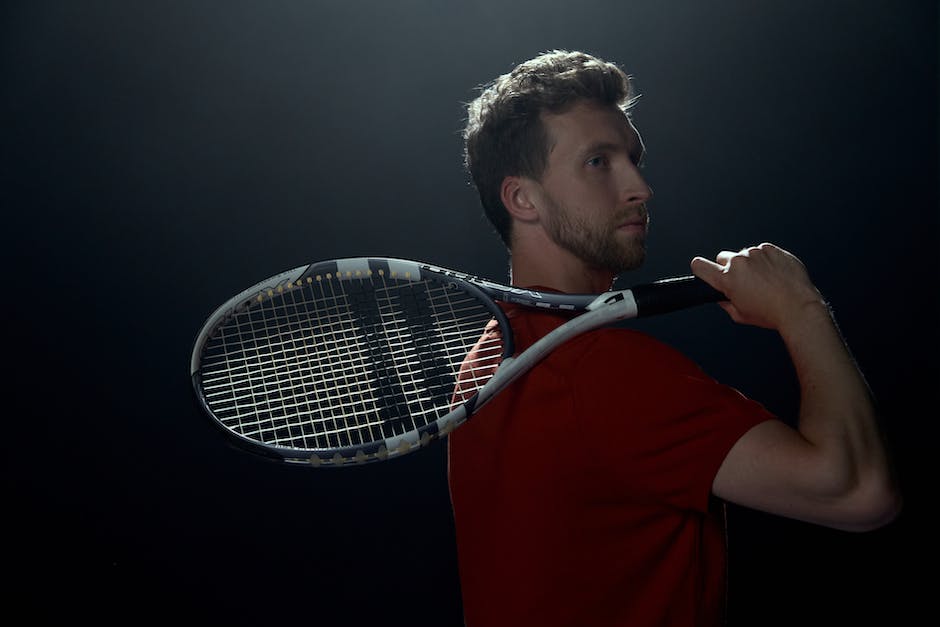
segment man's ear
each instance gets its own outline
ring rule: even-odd
[[[533,222],[538,220],[538,214],[534,198],[534,189],[535,181],[522,176],[506,176],[503,181],[500,188],[501,200],[512,218],[524,222]]]

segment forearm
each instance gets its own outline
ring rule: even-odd
[[[856,365],[820,293],[812,283],[802,263],[795,256],[769,243],[735,252],[721,251],[714,262],[699,257],[693,260],[692,270],[729,298],[722,306],[736,322],[775,330],[781,335],[794,363],[801,389],[801,404],[796,432],[779,421],[768,421],[749,430],[729,451],[712,484],[717,496],[766,511],[847,530],[869,530],[892,520],[899,508],[899,498],[867,384]]]
[[[820,500],[830,500],[850,518],[856,521],[846,528],[877,526],[893,516],[897,509],[897,500],[887,454],[885,450],[869,388],[850,353],[827,306],[820,300],[805,305],[799,314],[778,329],[789,352],[800,384],[801,399],[797,430],[813,448],[812,490]]]

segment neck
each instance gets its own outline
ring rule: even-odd
[[[553,243],[543,243],[535,250],[518,241],[513,247],[511,255],[511,281],[513,285],[523,287],[536,285],[572,294],[587,293],[602,293],[610,290],[615,277],[612,272],[592,267],[568,251],[560,248]]]

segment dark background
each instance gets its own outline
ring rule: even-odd
[[[504,281],[506,255],[483,219],[460,162],[463,103],[475,97],[475,87],[547,48],[583,49],[622,64],[643,96],[634,116],[648,147],[647,177],[655,192],[649,262],[623,284],[686,272],[690,257],[772,240],[799,255],[829,300],[880,404],[907,500],[903,515],[889,527],[867,534],[843,533],[734,508],[730,511],[730,625],[916,623],[935,595],[936,544],[930,503],[936,493],[938,143],[938,7],[934,1],[580,1],[120,2],[5,2],[0,9],[0,174],[7,284],[5,359],[12,402],[6,406],[4,613],[34,618],[251,623],[460,625],[461,617],[443,445],[385,464],[334,472],[282,467],[229,448],[196,407],[187,373],[192,342],[205,317],[230,295],[276,272],[324,258],[370,255],[414,258]],[[710,372],[790,419],[798,407],[792,371],[776,335],[733,325],[716,306],[636,324],[688,352]]]

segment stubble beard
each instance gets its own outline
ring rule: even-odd
[[[617,236],[617,228],[621,222],[608,225],[592,225],[582,217],[572,215],[572,213],[556,206],[554,210],[548,213],[549,219],[546,224],[548,233],[554,242],[592,267],[618,275],[622,272],[635,269],[642,265],[646,255],[645,234],[635,234],[625,241]]]

